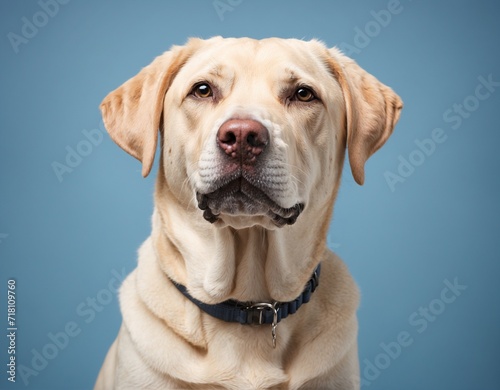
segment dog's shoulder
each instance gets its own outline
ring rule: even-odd
[[[329,308],[328,312],[336,316],[342,315],[348,317],[354,316],[359,304],[360,294],[359,290],[347,266],[339,256],[327,249],[325,250],[318,290],[319,299],[321,300],[321,306]]]

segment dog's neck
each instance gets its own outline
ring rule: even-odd
[[[191,295],[203,302],[214,304],[230,299],[246,302],[257,301],[289,301],[294,299],[300,294],[323,255],[331,208],[315,215],[324,215],[323,220],[310,224],[300,223],[301,216],[295,225],[273,230],[268,230],[258,226],[242,229],[234,229],[230,227],[217,227],[204,220],[199,209],[193,205],[182,204],[169,189],[165,179],[159,174],[155,198],[155,210],[153,216],[152,237],[158,261],[163,271],[173,280],[187,287]]]

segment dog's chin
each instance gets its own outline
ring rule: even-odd
[[[203,211],[203,217],[209,222],[224,225],[229,225],[238,228],[244,228],[259,225],[268,228],[282,227],[286,225],[292,225],[296,222],[304,207],[303,203],[297,203],[291,207],[287,208],[281,207],[275,202],[263,191],[247,182],[245,179],[237,179],[220,187],[215,191],[205,194],[197,192],[198,207]]]

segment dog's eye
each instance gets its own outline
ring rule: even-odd
[[[191,93],[196,97],[199,98],[208,98],[213,96],[213,92],[210,86],[206,83],[201,83],[194,86]]]
[[[316,97],[314,93],[311,89],[310,89],[306,87],[301,87],[296,90],[296,91],[293,97],[293,100],[297,100],[303,102],[309,102],[317,98]]]

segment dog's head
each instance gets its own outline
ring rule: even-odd
[[[402,103],[397,95],[336,49],[328,49],[318,41],[287,40],[274,38],[262,40],[243,39],[225,39],[217,37],[208,40],[192,39],[183,47],[175,46],[106,97],[101,106],[106,128],[117,144],[142,162],[142,176],[147,176],[151,170],[157,145],[158,130],[162,133],[162,154],[160,174],[175,198],[186,207],[199,207],[199,218],[223,226],[228,225],[238,228],[259,225],[269,229],[294,224],[301,213],[309,208],[330,211],[339,181],[345,152],[347,146],[353,176],[359,184],[364,184],[364,162],[388,140],[399,117]]]

